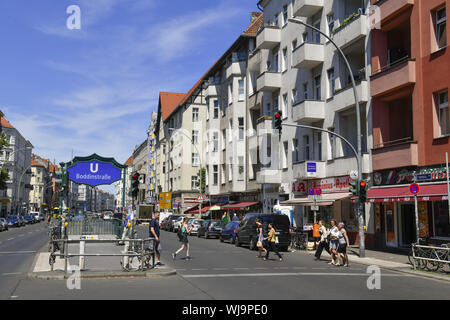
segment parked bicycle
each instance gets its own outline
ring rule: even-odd
[[[419,241],[411,246],[411,249],[408,258],[411,265],[414,265],[414,261],[416,267],[423,270],[425,269],[436,272],[440,269],[450,265],[450,244],[442,244],[440,248],[430,244],[423,238],[419,238]]]
[[[442,249],[433,248],[429,249],[431,250],[429,258],[434,260],[428,260],[427,263],[427,269],[431,271],[437,271],[440,269],[444,268],[445,265],[449,265],[450,261],[450,249],[449,251],[450,245],[448,244],[442,244],[441,247]]]
[[[301,250],[306,250],[307,248],[308,234],[301,232],[292,232],[291,235],[291,248]]]
[[[121,260],[120,263],[124,271],[138,271],[142,270],[142,265],[144,269],[148,269],[153,268],[155,263],[154,252],[151,248],[153,246],[153,242],[150,243],[150,247],[145,247],[142,252],[142,248],[141,243],[132,241],[134,242],[130,242],[130,247],[126,254],[133,254],[130,256],[128,256]]]

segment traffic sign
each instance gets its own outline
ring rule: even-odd
[[[206,200],[202,194],[200,193],[197,199],[198,202],[204,202]]]
[[[414,195],[417,195],[419,192],[419,185],[415,183],[412,183],[409,188],[411,193]]]
[[[311,188],[311,189],[308,190],[308,194],[310,195],[314,195],[315,194],[315,190]]]
[[[317,188],[315,191],[315,194],[319,196],[323,193],[322,192],[321,188]]]

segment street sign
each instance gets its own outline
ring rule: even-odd
[[[315,177],[317,172],[317,164],[314,162],[307,162],[306,165],[307,177]]]
[[[165,192],[167,193],[161,193],[160,196],[159,203],[160,205],[160,209],[171,209],[172,195],[170,192]]]
[[[409,188],[411,193],[411,194],[416,195],[419,193],[419,185],[415,183],[412,183]]]
[[[200,193],[197,199],[198,202],[204,202],[205,200],[204,196]]]
[[[312,205],[311,207],[311,211],[319,211],[319,206],[315,205]]]
[[[308,194],[310,195],[314,195],[315,194],[315,190],[311,188],[311,189],[308,190]]]
[[[315,191],[315,194],[319,196],[323,193],[322,192],[321,188],[317,188]]]

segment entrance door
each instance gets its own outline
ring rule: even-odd
[[[401,226],[401,242],[400,240],[402,246],[407,246],[416,241],[416,237],[415,214],[415,206],[412,204],[402,204],[400,212]]]
[[[385,206],[384,214],[385,222],[386,246],[389,247],[398,247],[397,234],[396,212],[394,209],[394,204],[392,203],[387,203],[383,205]]]

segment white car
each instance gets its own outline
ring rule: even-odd
[[[184,218],[184,216],[180,216],[173,224],[174,226],[173,230],[174,232],[178,232],[178,231],[181,227],[182,222]]]
[[[33,216],[36,220],[36,221],[40,222],[42,220],[39,212],[30,212],[29,215]]]
[[[202,219],[193,219],[191,223],[191,224],[193,227],[191,230],[190,234],[193,235],[198,233],[198,229],[202,226],[202,221],[205,221]]]

